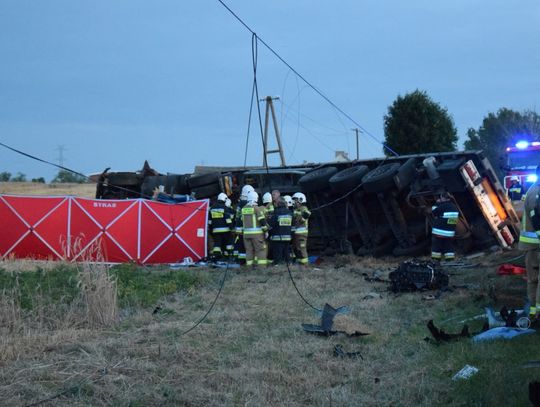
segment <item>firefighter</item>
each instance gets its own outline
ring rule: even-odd
[[[257,205],[258,199],[258,194],[254,191],[247,193],[247,204],[241,210],[242,230],[244,243],[246,251],[246,266],[265,265],[267,264],[266,256],[267,248],[264,235],[267,229],[267,223],[263,209]]]
[[[525,251],[525,263],[527,275],[527,295],[530,305],[530,319],[533,320],[537,319],[537,314],[540,310],[540,288],[538,283],[540,260],[540,204],[539,200],[540,188],[540,165],[536,170],[538,181],[529,188],[525,196],[524,203],[524,209],[518,246],[518,250]]]
[[[230,237],[228,241],[227,240],[226,251],[227,256],[232,257],[233,257],[234,251],[234,243],[233,234],[235,222],[235,212],[233,208],[232,207],[232,203],[231,199],[227,198],[225,201],[226,213],[225,211],[226,215],[230,220],[231,228]]]
[[[511,176],[511,184],[508,190],[508,195],[511,201],[521,201],[524,194],[523,188],[520,182],[519,181],[519,177],[515,176]]]
[[[459,217],[459,211],[457,207],[452,201],[448,193],[444,193],[440,195],[432,209],[433,220],[432,229],[432,249],[431,256],[433,260],[453,260],[455,257],[453,243],[455,236],[455,232]]]
[[[209,214],[209,218],[208,222],[212,237],[213,243],[212,256],[215,260],[219,260],[228,253],[226,248],[230,248],[231,236],[232,218],[225,204],[228,196],[224,193],[220,193],[215,204],[210,207]]]
[[[290,261],[290,245],[292,238],[292,232],[293,212],[287,208],[287,204],[284,199],[280,198],[278,199],[277,206],[273,212],[269,222],[270,230],[270,242],[274,265],[277,265],[284,261],[288,264]]]
[[[294,208],[294,203],[291,196],[290,195],[286,195],[282,197],[285,201],[287,205],[288,209],[292,211]]]
[[[307,265],[308,263],[307,243],[308,233],[308,224],[311,213],[306,206],[307,201],[305,195],[302,193],[298,192],[292,195],[292,199],[294,203],[294,222],[293,220],[294,230],[293,246],[297,260],[301,265]]]
[[[247,204],[247,194],[255,189],[250,185],[243,185],[240,195],[239,200],[236,207],[235,222],[234,256],[237,260],[241,264],[245,262],[246,256],[245,248],[242,233],[242,220],[241,211],[243,207]]]
[[[267,192],[263,195],[262,202],[264,206],[265,217],[266,216],[268,220],[269,219],[273,213],[274,209],[273,201],[271,193]]]

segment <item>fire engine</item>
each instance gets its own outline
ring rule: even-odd
[[[504,181],[504,185],[507,191],[511,186],[513,178],[517,177],[523,188],[523,192],[527,191],[529,187],[537,181],[536,168],[540,163],[540,141],[534,141],[520,140],[513,146],[508,146],[506,149],[506,164]]]

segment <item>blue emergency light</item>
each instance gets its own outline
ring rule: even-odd
[[[533,174],[529,175],[528,175],[526,179],[526,182],[535,183],[536,183],[537,179],[537,175]]]
[[[518,141],[515,145],[516,148],[521,149],[525,149],[529,147],[529,142],[524,140],[520,141]]]

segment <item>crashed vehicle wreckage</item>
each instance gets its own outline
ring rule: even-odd
[[[150,168],[146,161],[142,170],[134,173],[104,171],[99,177],[96,193],[97,199],[151,198],[157,186],[163,186],[164,192],[171,195],[180,194],[191,195],[197,199],[212,198],[223,191],[235,202],[243,185],[251,184],[259,194],[276,189],[283,195],[301,191],[306,194],[311,211],[309,241],[310,252],[324,254],[337,253],[380,256],[384,255],[413,256],[427,253],[430,246],[431,220],[430,209],[440,193],[447,191],[461,212],[456,231],[456,251],[464,253],[497,245],[503,248],[511,247],[519,235],[519,219],[492,167],[481,151],[438,153],[320,164],[307,164],[282,167],[249,167],[243,168],[197,167],[193,174],[161,174]]]

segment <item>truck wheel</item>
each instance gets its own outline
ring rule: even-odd
[[[300,178],[298,182],[304,192],[311,192],[326,188],[328,184],[329,179],[338,172],[337,168],[331,166],[329,167],[324,167],[316,169],[307,173]]]
[[[197,175],[190,177],[187,181],[188,184],[191,189],[193,189],[215,183],[218,183],[220,177],[220,173],[216,172],[212,173],[210,173],[201,175]]]
[[[369,172],[369,168],[365,165],[357,165],[340,171],[331,177],[328,182],[329,182],[331,189],[335,192],[346,192],[351,190],[358,186],[361,182],[363,176]]]
[[[200,199],[209,198],[213,197],[219,194],[221,191],[219,184],[216,183],[196,188],[194,188],[190,191],[195,195],[196,199]]]
[[[372,170],[368,173],[362,178],[363,188],[366,192],[371,193],[377,193],[385,191],[392,188],[395,188],[394,177],[398,171],[401,165],[398,163],[389,163],[380,166]]]

